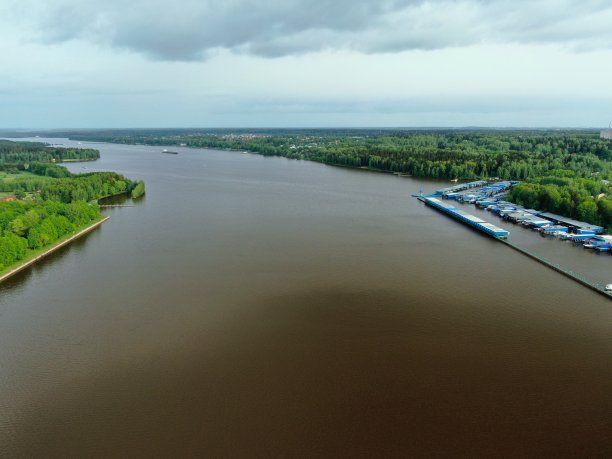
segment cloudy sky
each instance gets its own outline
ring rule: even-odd
[[[0,0],[0,128],[111,127],[192,127],[485,126],[604,127],[612,120],[612,0],[129,0]]]

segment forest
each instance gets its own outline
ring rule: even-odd
[[[90,161],[99,159],[99,151],[94,149],[68,148],[49,146],[43,143],[25,142],[14,142],[6,140],[0,140],[0,170],[22,170],[31,162],[54,162],[77,161]]]
[[[188,146],[192,147],[247,151],[267,156],[281,156],[294,159],[315,161],[338,166],[367,169],[429,178],[466,180],[495,178],[523,181],[510,195],[509,199],[543,210],[551,211],[592,223],[604,225],[612,232],[610,182],[612,178],[612,141],[600,139],[598,130],[508,130],[462,129],[433,130],[365,129],[159,129],[150,130],[138,129],[134,130],[96,130],[55,133],[76,140],[132,144]]]
[[[539,209],[570,217],[578,220],[600,225],[606,228],[608,232],[612,233],[612,200],[610,194],[610,185],[596,180],[555,176],[537,178],[520,184],[511,189],[508,196],[509,200],[529,208]]]
[[[92,160],[99,157],[98,150],[49,148],[36,144],[21,143],[14,145],[0,142],[0,192],[9,192],[18,199],[0,202],[0,272],[27,258],[37,251],[77,231],[101,218],[97,200],[103,197],[131,192],[140,182],[134,182],[114,172],[94,172],[82,174],[74,174],[56,163],[68,160]],[[140,186],[144,193],[144,183]]]
[[[366,130],[360,129],[330,130],[242,130],[211,129],[207,130],[99,130],[86,132],[60,133],[74,139],[117,143],[159,145],[183,145],[193,147],[248,151],[268,156],[278,156],[322,162],[328,164],[402,173],[422,177],[465,180],[495,177],[506,179],[522,180],[549,175],[556,170],[572,170],[579,177],[599,176],[603,179],[610,179],[612,172],[612,142],[600,139],[596,131],[484,130]]]
[[[263,155],[315,161],[332,165],[398,173],[419,177],[466,180],[495,178],[517,180],[523,182],[509,194],[509,199],[529,207],[553,212],[606,227],[612,231],[610,182],[612,178],[612,142],[600,139],[598,132],[585,130],[417,130],[304,130],[219,130],[169,130],[95,131],[66,134],[75,139],[156,145],[181,145],[195,147],[247,151]]]

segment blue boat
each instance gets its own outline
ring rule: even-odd
[[[610,243],[606,243],[596,247],[596,250],[600,252],[609,251],[612,249],[612,244]]]
[[[490,236],[500,239],[508,238],[509,232],[477,217],[460,210],[453,206],[433,197],[426,197],[422,199],[425,203],[450,216],[481,231]]]

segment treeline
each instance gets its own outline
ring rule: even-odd
[[[36,202],[15,201],[0,203],[0,271],[25,258],[28,254],[28,249],[33,250],[40,249],[73,232],[77,229],[94,221],[100,217],[99,208],[81,201],[67,204],[53,201]]]
[[[40,177],[17,175],[13,178],[0,180],[0,191],[20,192],[37,192],[40,198],[44,200],[50,200],[68,203],[75,201],[92,201],[114,195],[130,193],[137,184],[121,175],[113,172],[94,172],[79,174],[73,174],[64,167],[50,163],[32,163],[27,171]]]
[[[605,227],[608,231],[612,233],[612,200],[609,195],[609,185],[594,180],[563,177],[542,177],[527,183],[522,183],[512,188],[508,197],[511,201],[522,205],[528,208],[533,208],[556,213],[576,219]]]
[[[249,133],[231,134],[177,134],[172,132],[165,134],[159,132],[122,134],[114,131],[106,133],[79,134],[79,138],[124,143],[140,143],[152,145],[186,145],[192,147],[245,150],[268,156],[278,156],[316,161],[328,164],[396,172],[422,177],[449,179],[470,179],[496,177],[515,180],[524,180],[554,174],[560,170],[571,170],[579,177],[591,177],[595,174],[602,178],[612,178],[612,142],[601,140],[596,133],[523,131],[443,132],[387,132],[357,131],[352,132],[320,131],[318,135]]]
[[[74,175],[69,178],[63,178],[51,181],[44,184],[40,191],[40,197],[44,200],[49,200],[67,203],[75,201],[84,201],[88,202],[110,196],[121,194],[126,194],[132,191],[136,183],[129,180],[119,174],[112,172],[94,172],[90,173]]]
[[[396,172],[422,177],[454,179],[470,179],[496,177],[515,180],[524,180],[545,175],[557,170],[568,169],[583,177],[599,174],[608,177],[612,171],[612,144],[595,138],[578,139],[573,136],[541,136],[533,137],[466,134],[436,135],[415,134],[402,136],[380,136],[372,138],[310,139],[259,138],[251,139],[206,137],[187,140],[188,145],[218,148],[243,149],[267,155],[276,155],[318,161],[323,163]]]
[[[75,161],[87,161],[99,159],[99,151],[94,149],[88,149],[48,146],[42,143],[20,142],[16,142],[0,140],[0,170],[7,170],[14,168],[23,170],[23,166],[31,162],[52,162]]]
[[[9,192],[22,194],[23,193],[30,193],[40,191],[51,179],[47,177],[41,177],[22,174],[15,175],[9,179],[0,179],[0,192]]]
[[[526,182],[514,189],[509,199],[529,207],[553,212],[605,227],[612,231],[610,188],[608,181],[612,180],[612,142],[599,139],[596,134],[526,132],[521,133],[410,133],[367,136],[286,136],[212,135],[181,137],[176,141],[190,146],[252,151],[256,153],[317,161],[329,164],[396,172],[422,177],[454,179],[499,178]]]
[[[612,180],[612,142],[600,139],[597,131],[487,130],[406,131],[374,130],[297,130],[293,131],[273,130],[192,130],[118,130],[65,133],[73,138],[121,143],[136,143],[152,145],[184,145],[192,147],[244,150],[268,156],[276,156],[315,161],[327,164],[400,173],[421,177],[464,180],[495,177],[526,182],[514,190],[509,198],[528,206],[551,211],[592,223],[611,227],[609,214],[610,186],[604,182]]]

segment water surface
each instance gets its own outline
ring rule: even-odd
[[[68,165],[72,171],[113,170],[147,182],[147,195],[134,207],[105,210],[112,217],[103,227],[0,286],[0,457],[356,457],[457,456],[606,457],[612,452],[612,302],[408,197],[413,192],[438,188],[440,183],[239,153],[177,148],[179,155],[160,154],[162,148],[97,144],[103,155],[98,162]],[[610,274],[611,257],[595,255],[558,241],[549,241],[512,224],[510,238],[603,283]]]

